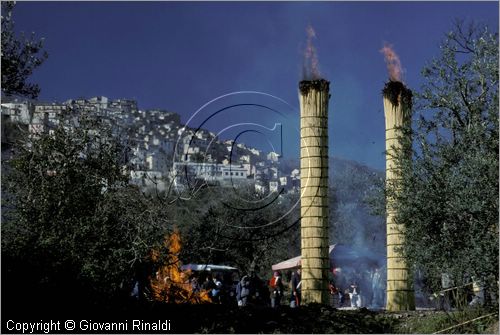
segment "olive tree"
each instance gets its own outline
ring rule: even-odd
[[[386,189],[388,194],[397,198],[398,220],[405,223],[406,244],[402,247],[408,260],[425,275],[429,287],[436,290],[440,288],[443,274],[449,276],[457,286],[476,281],[497,293],[499,240],[498,211],[498,175],[499,171],[498,140],[498,34],[490,32],[486,26],[457,22],[453,30],[446,35],[440,47],[440,54],[423,69],[422,74],[425,81],[421,91],[417,95],[413,129],[408,129],[412,139],[404,148],[413,148],[411,160],[402,149],[399,159],[403,177],[400,189],[396,190]]]
[[[62,120],[56,127],[45,133],[25,135],[25,140],[18,144],[12,160],[4,163],[9,165],[8,175],[3,176],[4,194],[2,220],[2,254],[7,275],[5,279],[15,285],[18,278],[27,282],[26,288],[54,290],[63,295],[65,287],[75,294],[75,286],[81,288],[83,292],[94,293],[105,299],[128,292],[149,259],[149,253],[154,246],[161,243],[164,235],[171,227],[168,217],[168,208],[158,199],[145,197],[140,190],[128,184],[127,150],[112,134],[109,128],[95,119],[78,117],[76,124],[70,125]]]

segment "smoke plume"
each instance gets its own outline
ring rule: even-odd
[[[402,82],[402,69],[400,60],[398,56],[392,48],[392,45],[385,43],[383,48],[379,51],[384,54],[385,61],[387,65],[388,73],[390,81],[397,81]]]
[[[306,48],[304,54],[303,77],[304,80],[315,80],[320,79],[319,62],[318,64],[317,52],[312,40],[316,38],[316,34],[311,24],[306,28],[307,36],[307,41]]]

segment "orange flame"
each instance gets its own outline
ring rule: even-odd
[[[379,51],[384,54],[385,62],[386,62],[389,76],[390,81],[402,81],[402,69],[400,60],[398,56],[392,48],[392,45],[385,43],[383,48]]]
[[[309,80],[319,79],[321,75],[319,69],[319,64],[317,56],[317,52],[315,47],[313,44],[313,39],[316,38],[316,34],[312,26],[310,25],[306,28],[307,36],[307,42],[304,54],[304,58],[303,77],[304,79]]]
[[[181,271],[181,264],[178,257],[182,246],[179,232],[176,229],[168,238],[166,235],[163,246],[168,251],[164,262],[157,272],[155,277],[150,280],[150,284],[152,291],[153,299],[169,303],[210,303],[211,300],[207,291],[203,290],[195,293],[189,280],[191,271]],[[155,249],[151,253],[151,257],[154,262],[160,262],[161,250]]]

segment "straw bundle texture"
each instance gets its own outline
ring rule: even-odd
[[[317,80],[313,81],[301,81],[300,86],[301,130],[301,231],[302,297],[303,303],[329,303],[328,278],[329,264],[328,213],[328,116],[329,82],[325,80]]]
[[[404,257],[398,249],[405,244],[404,233],[404,224],[395,222],[396,207],[395,198],[388,196],[386,200],[387,224],[387,302],[386,309],[392,311],[415,310],[415,304],[414,293],[408,266]],[[402,133],[400,128],[406,125],[410,122],[411,96],[411,91],[406,88],[402,83],[396,82],[389,82],[383,90],[386,133],[386,181],[388,186],[397,192],[400,188],[399,182],[401,179],[401,171],[397,163],[396,152],[402,148]]]

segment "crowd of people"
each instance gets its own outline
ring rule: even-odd
[[[194,293],[203,290],[207,291],[213,303],[228,304],[236,304],[241,307],[251,305],[271,306],[273,308],[278,308],[283,305],[287,305],[293,308],[301,306],[301,267],[288,271],[286,280],[280,271],[275,271],[269,279],[263,280],[254,272],[244,275],[238,280],[230,274],[217,274],[193,275],[190,280]],[[332,278],[329,284],[331,305],[335,307],[370,308],[382,308],[385,304],[385,280],[382,269],[378,267],[367,268],[363,271],[347,268],[335,268],[332,272]]]
[[[193,292],[199,292],[203,290],[207,292],[212,302],[219,304],[236,304],[240,306],[256,305],[269,306],[276,308],[285,303],[285,296],[290,296],[289,303],[291,307],[298,307],[301,301],[300,286],[300,269],[292,272],[290,280],[285,281],[280,271],[275,271],[269,280],[263,280],[254,272],[242,276],[240,280],[235,280],[234,274],[228,273],[193,273],[190,278],[190,282]]]
[[[331,304],[335,307],[346,307],[359,308],[364,307],[372,309],[377,309],[385,307],[385,283],[384,272],[379,266],[367,267],[362,270],[347,267],[343,268],[335,268],[333,271],[333,278],[330,282]]]

